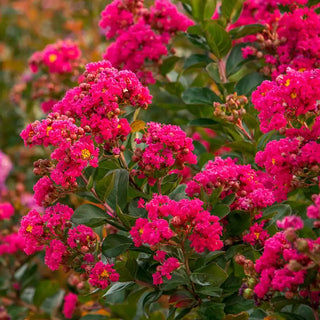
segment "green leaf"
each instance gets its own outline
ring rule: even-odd
[[[48,297],[52,296],[57,293],[60,287],[59,283],[57,281],[51,280],[43,280],[41,281],[40,281],[36,288],[33,300],[33,302],[36,306],[40,306],[43,301]]]
[[[222,294],[223,290],[221,288],[212,286],[211,285],[209,286],[202,286],[198,288],[200,289],[196,289],[196,292],[199,294],[206,295],[204,296],[220,297]]]
[[[228,77],[233,74],[240,70],[241,66],[249,60],[243,58],[242,53],[242,48],[246,47],[247,45],[247,43],[242,43],[233,47],[227,60],[226,65],[226,72]]]
[[[104,178],[96,182],[95,190],[97,194],[101,200],[105,201],[109,195],[112,191],[114,186],[115,180],[115,171],[108,173]]]
[[[132,240],[124,236],[117,234],[109,234],[104,240],[102,246],[102,252],[105,257],[116,257],[118,256],[130,248],[131,244],[132,246],[133,244]]]
[[[104,315],[92,314],[88,314],[84,316],[79,319],[80,320],[105,320],[106,318],[106,316]]]
[[[235,28],[229,31],[229,33],[232,39],[238,39],[243,37],[249,35],[255,34],[264,30],[265,26],[261,24],[248,24],[250,25],[246,25],[239,27]]]
[[[251,73],[247,75],[240,80],[235,87],[235,91],[240,95],[244,95],[249,96],[263,81],[267,79],[266,77],[259,73],[255,72],[256,73]]]
[[[127,203],[127,199],[129,183],[129,172],[125,169],[118,169],[114,171],[115,173],[115,178],[114,187],[107,200],[111,207],[115,210],[118,205],[122,210],[126,207]]]
[[[216,0],[191,0],[192,12],[192,16],[198,21],[210,20],[214,13],[216,6]]]
[[[237,20],[241,13],[243,5],[244,0],[222,0],[221,8],[221,12],[223,16],[227,18],[227,20],[234,22]]]
[[[167,195],[176,189],[176,188],[179,184],[181,180],[181,176],[180,178],[177,174],[169,174],[171,175],[167,175],[163,180],[161,184],[161,190],[163,195]]]
[[[202,320],[223,320],[223,319],[225,315],[224,311],[224,307],[225,305],[221,303],[217,303],[209,301],[210,302],[206,302],[202,303],[198,311],[198,313],[201,317]]]
[[[228,205],[224,204],[218,204],[214,206],[214,207],[211,211],[212,214],[219,217],[221,219],[226,216],[230,213],[230,209]]]
[[[212,59],[209,58],[208,55],[200,54],[193,54],[190,56],[185,60],[183,68],[185,69],[193,67],[203,67],[212,62]]]
[[[250,227],[250,214],[244,211],[232,211],[228,216],[228,222],[227,229],[231,234],[236,236],[241,234],[242,232]]]
[[[107,298],[107,297],[112,295],[113,294],[121,292],[126,290],[126,289],[131,287],[135,285],[135,283],[130,281],[131,282],[117,282],[113,284],[110,288],[103,296],[103,297]]]
[[[108,217],[109,217],[106,211],[94,205],[88,204],[84,204],[79,207],[75,210],[73,215],[71,219],[74,224],[78,225],[83,224],[90,227],[96,227],[104,224],[108,221]]]
[[[160,67],[160,71],[162,75],[165,75],[171,71],[174,67],[176,63],[176,62],[180,60],[180,58],[176,56],[172,56],[163,60],[163,62]]]
[[[196,104],[202,104],[210,106],[214,105],[213,104],[213,102],[222,102],[220,98],[211,90],[209,88],[203,87],[205,88],[195,87],[191,87],[193,88],[189,88],[182,94],[182,99],[185,103],[189,105]]]
[[[203,285],[205,282],[214,286],[219,286],[226,280],[228,276],[227,274],[221,267],[214,263],[210,263],[212,264],[197,269],[191,274],[190,279],[194,282],[198,284]]]
[[[119,219],[120,219],[124,226],[128,228],[128,229],[132,229],[130,228],[135,225],[136,219],[137,221],[138,217],[136,217],[125,214],[122,212],[120,207],[118,205],[116,211],[116,212]]]
[[[206,25],[205,29],[207,42],[212,52],[219,60],[226,56],[230,50],[232,45],[231,37],[229,35],[223,28],[214,21],[209,21]]]

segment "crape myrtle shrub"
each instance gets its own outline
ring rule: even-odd
[[[318,140],[320,129],[320,23],[318,0],[224,0],[220,1],[186,0],[174,4],[167,0],[157,0],[152,3],[134,0],[116,0],[102,8],[98,19],[93,5],[86,11],[79,0],[58,8],[62,17],[69,18],[69,34],[62,32],[27,58],[29,70],[12,86],[10,96],[18,118],[26,124],[20,135],[25,145],[14,143],[0,154],[0,200],[1,319],[211,319],[215,320],[244,319],[319,319],[320,289],[320,202],[319,177],[320,147]],[[80,25],[70,25],[74,12]],[[92,48],[94,42],[100,49]]]

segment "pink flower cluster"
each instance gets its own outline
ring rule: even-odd
[[[5,254],[10,254],[10,255],[23,250],[25,245],[24,240],[25,239],[16,232],[13,232],[7,235],[0,235],[0,256],[4,255]]]
[[[186,134],[180,127],[172,125],[164,125],[159,123],[151,122],[147,124],[146,131],[140,139],[136,139],[137,144],[141,144],[143,143],[147,145],[143,150],[137,148],[132,158],[133,161],[138,163],[139,169],[137,173],[139,178],[148,177],[149,184],[154,184],[157,179],[166,175],[169,171],[175,167],[179,169],[183,168],[185,164],[195,164],[197,160],[195,155],[192,152],[194,149],[191,138],[186,137]]]
[[[4,153],[0,150],[0,191],[4,190],[5,188],[5,183],[8,176],[12,168],[12,164],[10,158]]]
[[[153,277],[153,283],[154,285],[158,285],[163,283],[163,277],[165,277],[169,280],[172,278],[171,273],[175,270],[179,268],[180,266],[179,260],[173,257],[171,257],[162,262],[162,264],[157,267],[157,272],[152,275]]]
[[[299,293],[303,296],[305,289],[304,284],[308,269],[313,266],[313,262],[309,257],[314,250],[318,250],[319,244],[319,239],[315,241],[311,240],[299,239],[297,240],[302,240],[299,246],[298,242],[292,243],[288,241],[285,235],[285,232],[279,232],[265,242],[264,251],[262,255],[256,262],[255,269],[259,276],[259,283],[255,286],[254,291],[258,298],[262,299],[269,295],[273,295],[276,292],[284,292],[287,294],[292,294]],[[303,254],[306,250],[309,254]],[[302,241],[305,245],[301,246]],[[288,222],[282,222],[285,224]]]
[[[249,228],[249,232],[243,236],[243,241],[248,243],[252,245],[257,245],[261,247],[263,247],[265,243],[265,242],[270,236],[267,231],[263,229],[265,222],[265,221],[260,222],[262,223],[255,223]]]
[[[286,75],[278,76],[275,81],[265,81],[252,95],[252,99],[256,109],[260,112],[259,117],[261,121],[261,130],[265,133],[275,129],[286,135],[286,138],[270,141],[266,146],[264,151],[259,151],[256,155],[256,161],[258,165],[265,168],[270,177],[273,182],[276,199],[280,201],[286,198],[287,193],[297,187],[316,183],[313,179],[319,176],[320,146],[317,141],[320,131],[320,117],[318,105],[318,101],[320,97],[320,92],[318,88],[320,84],[320,74],[318,70],[300,72],[288,69]]]
[[[78,301],[78,297],[76,294],[69,292],[64,298],[63,313],[65,318],[70,319],[72,319],[74,311],[75,311]]]
[[[153,248],[166,243],[175,236],[182,236],[190,241],[190,246],[198,253],[204,252],[206,248],[211,252],[219,249],[224,245],[220,239],[222,232],[222,228],[219,222],[219,218],[211,215],[203,209],[203,202],[198,199],[191,200],[183,199],[179,201],[175,201],[166,196],[154,194],[153,199],[144,205],[148,213],[148,219],[143,218],[139,218],[136,222],[135,226],[131,229],[130,233],[136,246],[140,246],[143,244],[148,244]]]
[[[97,143],[104,144],[105,149],[108,151],[119,148],[119,142],[125,141],[127,136],[132,131],[126,118],[119,118],[119,115],[125,112],[119,107],[129,105],[146,109],[151,102],[151,97],[147,88],[143,86],[132,72],[128,71],[119,71],[111,66],[110,62],[104,61],[88,64],[82,78],[80,85],[68,91],[63,99],[54,106],[53,111],[64,115],[71,116],[80,122],[81,128],[92,135]]]
[[[168,54],[166,45],[169,43],[171,37],[175,35],[178,31],[186,31],[189,26],[193,25],[193,22],[185,16],[177,11],[176,7],[169,0],[156,0],[155,4],[149,8],[144,7],[143,1],[139,0],[115,0],[105,8],[101,15],[100,25],[105,31],[107,39],[116,37],[116,41],[109,46],[104,56],[104,58],[110,61],[115,67],[130,70],[136,73],[140,80],[144,83],[154,83],[155,81],[152,73],[146,63],[151,62],[151,67],[160,63],[160,58]]]
[[[272,130],[278,130],[283,128],[302,127],[307,113],[308,117],[320,114],[319,113],[318,101],[320,98],[320,74],[319,70],[314,70],[302,72],[296,71],[288,68],[286,74],[278,76],[275,81],[264,81],[252,95],[252,102],[255,108],[259,111],[260,127],[262,132],[266,133]],[[298,121],[300,116],[301,122]]]
[[[46,206],[56,199],[54,195],[56,188],[53,183],[60,185],[63,189],[68,190],[77,187],[76,179],[80,176],[83,169],[89,165],[95,167],[98,165],[98,154],[99,150],[94,145],[92,140],[85,132],[83,128],[79,127],[74,124],[75,120],[66,116],[57,113],[53,113],[41,122],[37,121],[31,124],[27,125],[26,129],[22,131],[21,136],[24,140],[26,145],[30,146],[38,145],[42,145],[46,147],[51,146],[55,148],[51,155],[51,160],[38,160],[35,164],[35,168],[34,173],[43,176],[34,187],[35,195],[38,205]],[[48,178],[47,174],[51,177]]]
[[[80,62],[81,52],[76,43],[70,40],[66,40],[62,41],[61,40],[55,43],[47,45],[43,51],[38,51],[33,54],[30,58],[29,63],[30,68],[34,73],[43,68],[48,68],[50,73],[70,73],[75,66],[78,66],[79,62]]]
[[[14,214],[14,208],[12,204],[8,202],[2,202],[4,203],[0,203],[0,221],[4,219],[10,219]]]
[[[272,191],[265,187],[258,171],[253,170],[250,165],[240,165],[236,164],[236,161],[230,158],[224,159],[216,157],[214,161],[209,161],[204,170],[201,172],[195,175],[191,181],[187,183],[186,194],[191,197],[199,196],[202,189],[206,194],[210,195],[214,190],[219,189],[221,190],[220,197],[222,199],[233,193],[235,194],[235,199],[231,206],[232,209],[244,210],[258,213],[258,210],[266,207],[272,204],[275,200]]]
[[[119,275],[115,270],[113,267],[115,265],[111,264],[104,264],[104,263],[100,261],[91,269],[89,276],[89,283],[94,286],[103,289],[107,288],[109,286],[110,282],[115,282],[119,280]]]
[[[219,223],[219,218],[212,215],[203,209],[203,202],[198,199],[193,200],[183,199],[179,201],[175,201],[166,196],[154,194],[152,199],[144,205],[141,200],[138,207],[145,207],[148,213],[148,219],[142,218],[137,219],[135,226],[131,229],[130,233],[133,239],[135,246],[139,247],[144,244],[149,244],[152,250],[157,250],[154,259],[162,264],[157,267],[157,271],[153,275],[153,282],[155,285],[163,283],[163,276],[171,280],[171,273],[181,265],[176,258],[171,257],[167,259],[165,257],[168,252],[158,249],[162,247],[168,249],[167,245],[174,239],[178,244],[184,248],[186,239],[190,241],[190,245],[196,252],[201,253],[207,249],[212,252],[218,250],[223,246],[223,242],[219,239],[222,234],[222,227]]]

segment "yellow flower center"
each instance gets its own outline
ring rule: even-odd
[[[31,233],[33,229],[33,226],[32,225],[28,225],[28,228],[27,226],[26,231]]]
[[[297,97],[297,93],[296,92],[292,92],[290,95],[292,99],[295,99]]]
[[[57,55],[55,54],[51,54],[50,53],[49,58],[50,63],[52,63],[56,61],[57,59]]]
[[[108,278],[109,277],[109,273],[105,270],[99,275],[103,278]]]
[[[254,233],[256,237],[256,239],[259,239],[260,233]]]
[[[303,72],[307,69],[305,68],[301,68],[297,70],[300,72]]]
[[[275,165],[276,160],[273,158],[272,159],[272,164]]]
[[[88,160],[91,156],[91,154],[89,150],[87,149],[83,149],[81,152],[81,158],[84,160]]]
[[[49,135],[49,131],[53,130],[52,129],[52,128],[53,127],[49,126],[46,128],[47,136]]]
[[[141,228],[140,230],[139,228],[139,233],[142,234],[144,230]]]
[[[285,83],[285,85],[287,88],[290,84],[291,80],[289,79],[287,79]]]

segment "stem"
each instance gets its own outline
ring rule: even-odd
[[[319,316],[318,309],[312,309],[313,311],[314,318],[315,320],[319,320]]]
[[[114,218],[116,214],[115,213],[113,209],[107,204],[107,202],[102,201],[97,194],[94,188],[92,187],[90,190],[90,191],[101,204],[105,207],[106,211],[110,216]],[[86,177],[81,172],[81,177],[84,181],[87,185],[88,183],[88,181]]]
[[[236,125],[246,136],[249,140],[253,141],[254,139],[244,128],[242,124],[242,122],[243,121],[239,120],[238,121],[236,124]]]
[[[228,82],[226,74],[226,70],[225,63],[222,59],[220,60],[218,60],[218,68],[220,76],[220,78],[223,83],[227,83]]]

